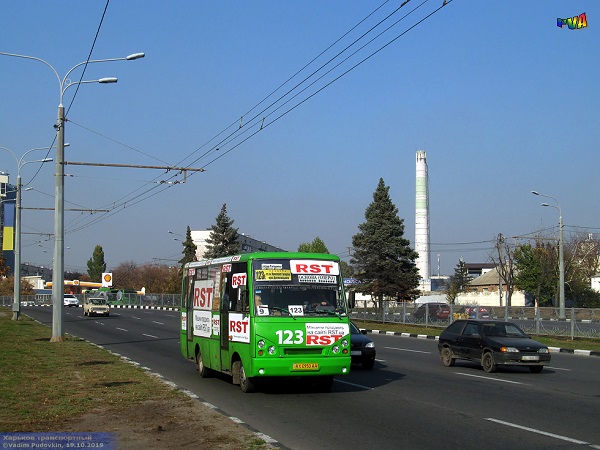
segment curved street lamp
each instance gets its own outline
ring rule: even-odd
[[[13,313],[12,320],[18,320],[20,315],[20,301],[21,279],[20,275],[21,255],[21,194],[22,190],[21,177],[21,170],[24,165],[31,163],[43,163],[52,161],[52,158],[47,158],[29,161],[24,161],[25,156],[30,153],[37,150],[48,150],[54,147],[47,147],[33,148],[26,152],[19,158],[9,149],[5,147],[0,147],[0,149],[8,151],[15,159],[17,163],[17,180],[15,206],[15,231],[14,254],[14,266],[13,270],[14,280],[13,305],[12,309]]]
[[[565,310],[565,301],[564,278],[564,257],[563,234],[563,220],[561,206],[557,199],[549,195],[543,194],[536,191],[530,191],[535,195],[552,199],[558,205],[551,205],[547,203],[542,203],[541,206],[552,207],[558,210],[559,214],[559,319],[566,319]]]
[[[127,60],[136,60],[144,57],[145,53],[135,53],[126,57],[84,61],[73,66],[62,79],[54,67],[43,59],[31,56],[1,52],[1,55],[33,60],[41,62],[50,68],[56,76],[59,84],[59,101],[57,122],[55,126],[57,133],[56,171],[54,239],[53,278],[52,284],[53,314],[52,334],[51,342],[64,342],[64,334],[62,328],[62,310],[64,287],[64,146],[64,134],[65,118],[63,102],[64,93],[71,86],[90,83],[116,83],[118,78],[102,78],[94,80],[87,80],[72,82],[68,77],[73,70],[85,64]]]

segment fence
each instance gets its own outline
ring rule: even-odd
[[[412,324],[422,326],[444,328],[457,318],[471,318],[508,320],[517,322],[524,331],[529,334],[568,337],[572,338],[577,337],[600,338],[600,309],[586,308],[571,308],[566,310],[566,320],[559,320],[559,309],[550,307],[537,308],[533,307],[471,307],[467,310],[463,305],[449,305],[449,311],[442,314],[436,313],[430,313],[430,308],[425,308],[422,317],[416,313],[415,305],[403,303],[384,303],[384,311],[378,310],[372,307],[368,307],[366,302],[357,302],[357,306],[351,311],[351,318],[378,323]],[[123,294],[121,298],[115,301],[109,300],[110,305],[162,307],[178,307],[180,299],[180,294],[151,294],[145,295]],[[37,296],[21,296],[22,305],[30,306],[41,305],[51,306],[51,295],[39,295]],[[13,302],[13,296],[0,296],[0,305],[10,307]],[[77,295],[82,304],[85,295]]]
[[[427,307],[423,308],[422,314],[416,314],[417,310],[413,304],[394,303],[384,304],[383,311],[370,307],[365,302],[361,305],[357,305],[351,312],[351,319],[382,323],[409,324],[430,327],[446,328],[453,320],[461,318],[469,318],[507,320],[515,322],[528,334],[556,336],[573,338],[577,337],[600,338],[600,309],[586,308],[571,308],[566,310],[566,319],[559,320],[559,308],[547,307],[538,308],[532,307],[466,307],[462,305],[449,305],[444,312],[432,311]]]

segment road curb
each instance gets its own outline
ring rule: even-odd
[[[364,330],[368,333],[384,335],[404,337],[413,338],[433,340],[439,340],[439,336],[428,335],[409,333],[395,332],[383,330],[371,329],[367,329],[361,328],[360,331]],[[593,356],[600,357],[600,351],[595,351],[579,349],[571,349],[556,347],[549,347],[550,353],[565,353],[584,356]]]

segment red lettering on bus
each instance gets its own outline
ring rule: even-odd
[[[240,286],[245,286],[246,284],[246,274],[236,274],[232,276],[232,286],[233,288],[237,288]]]
[[[247,328],[249,324],[248,322],[242,321],[230,320],[230,332],[241,333],[245,334],[249,332]]]
[[[308,265],[306,264],[296,264],[296,273],[300,273],[305,272],[303,273],[308,273]]]
[[[342,338],[342,335],[307,335],[306,345],[329,345],[334,343],[338,340]]]
[[[306,344],[309,345],[318,345],[318,336],[316,335],[307,335],[307,339]]]
[[[194,300],[193,302],[195,307],[197,306],[201,308],[211,308],[211,303],[213,288],[194,288]]]

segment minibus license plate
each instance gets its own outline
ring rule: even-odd
[[[316,370],[320,369],[318,363],[294,363],[292,367],[293,370],[305,370],[307,371]]]

